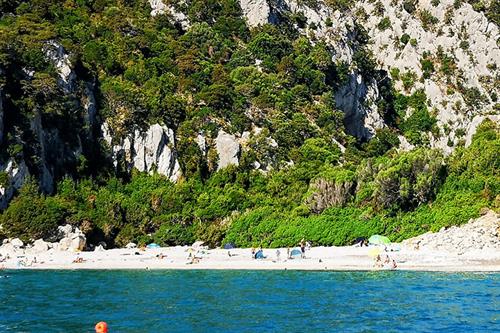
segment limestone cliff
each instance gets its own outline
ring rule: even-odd
[[[287,13],[303,14],[307,21],[305,28],[300,29],[303,34],[318,40],[324,40],[332,47],[332,58],[351,63],[353,51],[352,44],[354,36],[349,29],[357,22],[368,30],[371,40],[369,46],[377,60],[379,68],[391,73],[393,83],[397,89],[409,94],[423,88],[428,98],[428,106],[437,117],[440,134],[431,137],[431,145],[449,153],[458,142],[465,137],[469,138],[475,133],[475,127],[469,125],[490,114],[498,114],[499,73],[500,51],[498,44],[499,33],[498,26],[488,20],[484,14],[474,10],[470,4],[464,3],[457,7],[454,0],[446,0],[435,2],[429,0],[413,1],[356,1],[353,10],[346,12],[335,11],[322,1],[306,1],[286,0],[281,1],[259,0],[241,0],[240,4],[249,26],[254,27],[269,23],[274,23]],[[349,82],[336,93],[337,105],[346,114],[346,127],[350,133],[360,138],[370,138],[377,129],[385,126],[375,104],[379,96],[376,82],[366,82],[363,77],[352,71]],[[402,76],[413,82],[404,87]],[[430,67],[429,60],[434,68],[431,73],[422,66]]]
[[[126,170],[130,172],[134,168],[142,172],[146,172],[150,173],[157,172],[169,178],[172,182],[176,182],[181,176],[181,172],[175,148],[175,139],[173,131],[167,127],[159,124],[155,124],[151,126],[145,131],[136,130],[125,138],[116,142],[113,138],[113,134],[109,126],[105,123],[102,128],[103,136],[110,148],[115,167],[119,167],[119,164],[123,162]]]

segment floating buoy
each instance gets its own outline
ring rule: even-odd
[[[108,333],[108,329],[107,324],[106,322],[100,322],[96,324],[95,329],[96,333]]]

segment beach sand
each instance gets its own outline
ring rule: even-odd
[[[27,249],[24,254],[19,254],[0,264],[4,269],[63,269],[67,270],[84,269],[136,269],[147,270],[170,269],[174,270],[187,269],[268,270],[340,270],[345,271],[391,269],[389,268],[374,268],[374,258],[369,255],[370,247],[316,247],[306,251],[306,258],[287,259],[287,249],[280,249],[280,260],[277,259],[276,249],[264,249],[265,259],[252,259],[251,249],[233,249],[229,250],[217,249],[198,249],[196,256],[200,258],[198,263],[190,263],[188,247],[173,247],[141,250],[137,249],[113,249],[104,251],[84,252],[77,253],[64,251],[50,250],[46,252],[31,255]],[[470,271],[500,271],[500,252],[493,250],[478,250],[459,254],[449,252],[425,249],[418,250],[398,245],[401,249],[397,251],[382,253],[382,258],[387,254],[396,261],[398,270],[439,271],[459,272]],[[79,263],[72,262],[78,258],[82,258],[83,262]],[[166,257],[160,259],[160,254]]]

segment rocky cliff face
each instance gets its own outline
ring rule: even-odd
[[[392,78],[396,88],[409,94],[423,88],[427,96],[429,106],[437,116],[441,134],[432,140],[432,145],[448,152],[465,136],[471,137],[476,128],[468,126],[474,118],[498,112],[498,85],[500,50],[498,45],[499,31],[498,27],[487,19],[483,13],[476,12],[470,4],[464,3],[456,9],[454,0],[428,1],[417,1],[413,7],[405,7],[401,1],[395,5],[394,1],[383,0],[376,3],[369,1],[356,1],[356,10],[360,21],[369,31],[372,42],[370,46],[380,67],[393,74]],[[405,86],[402,78],[406,75],[414,84]]]
[[[356,21],[353,16],[333,10],[320,0],[314,7],[307,6],[305,2],[292,0],[275,1],[265,0],[241,0],[240,4],[248,25],[253,28],[260,26],[267,23],[275,24],[289,16],[299,14],[303,15],[307,22],[304,28],[297,27],[302,34],[316,41],[323,40],[330,46],[331,55],[334,62],[352,63],[352,59],[356,48],[354,44],[355,34],[353,30]],[[369,139],[375,134],[376,130],[385,127],[382,118],[378,112],[375,103],[380,98],[377,82],[363,77],[356,69],[352,67],[347,83],[335,95],[337,107],[345,113],[346,119],[345,123],[348,131],[360,139]]]
[[[181,172],[179,163],[177,159],[177,153],[175,147],[175,141],[174,132],[167,127],[157,124],[152,125],[145,131],[135,131],[121,140],[115,142],[114,136],[108,125],[105,123],[102,129],[104,139],[110,147],[113,161],[116,169],[123,163],[126,170],[130,172],[134,168],[139,171],[151,173],[156,172],[169,178],[172,182],[176,182],[181,176]]]
[[[82,81],[77,76],[70,61],[70,57],[61,45],[55,41],[51,40],[44,45],[43,50],[47,61],[53,64],[58,76],[57,87],[60,91],[70,102],[75,111],[81,107],[83,111],[81,122],[78,127],[71,130],[64,124],[54,121],[55,124],[50,124],[40,110],[34,108],[32,117],[26,121],[26,130],[29,134],[29,144],[26,139],[17,138],[19,145],[29,146],[29,151],[18,152],[16,156],[3,156],[4,161],[0,166],[0,172],[4,176],[0,185],[0,208],[4,208],[8,203],[14,194],[31,175],[38,181],[41,189],[46,193],[51,193],[54,189],[57,180],[74,169],[85,148],[83,142],[91,143],[94,139],[94,130],[97,120],[97,110],[92,83],[82,83],[85,87],[80,100],[76,91],[77,83]],[[0,137],[3,136],[4,113],[2,99],[3,95],[0,89]],[[36,72],[25,70],[26,80],[32,80],[36,76]]]

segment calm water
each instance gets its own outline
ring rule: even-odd
[[[103,320],[108,322],[112,332],[353,332],[398,331],[417,332],[500,332],[500,274],[465,274],[386,272],[353,272],[185,271],[44,271],[40,272],[18,271],[0,271],[10,277],[0,279],[0,332],[92,332],[96,322]]]

